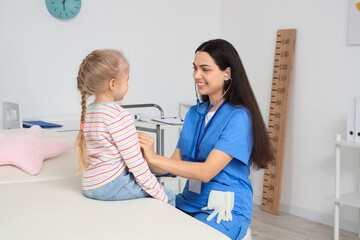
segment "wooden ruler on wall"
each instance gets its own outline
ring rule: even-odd
[[[271,97],[268,130],[269,135],[275,154],[275,159],[264,171],[264,178],[261,210],[275,214],[279,214],[280,209],[281,187],[283,171],[284,152],[285,148],[288,111],[292,73],[295,42],[296,33],[296,29],[288,29],[284,30],[278,30],[277,33],[275,55],[273,75]]]

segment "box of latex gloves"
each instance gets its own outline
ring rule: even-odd
[[[347,126],[347,132],[346,137],[347,141],[357,142],[360,143],[360,97],[349,97],[348,101],[348,105]]]

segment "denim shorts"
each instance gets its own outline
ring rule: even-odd
[[[137,183],[132,173],[131,174],[126,168],[117,178],[106,184],[100,187],[94,189],[88,190],[84,190],[83,192],[85,196],[92,199],[108,201],[116,201],[127,200],[146,197],[152,197],[142,189]],[[168,187],[162,186],[164,190],[168,197],[168,203],[173,206],[175,206],[175,195]]]

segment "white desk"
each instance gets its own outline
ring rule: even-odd
[[[167,204],[155,199],[147,198],[125,201],[119,201],[113,202],[88,199],[82,195],[80,178],[74,176],[77,168],[73,148],[56,157],[45,161],[39,176],[28,176],[19,169],[11,166],[0,166],[0,239],[22,240],[27,239],[45,240],[70,239],[88,240],[95,239],[129,239],[133,240],[142,239],[170,239],[174,240],[193,239],[206,239],[210,240],[229,239],[223,234],[203,223],[185,214],[179,210]],[[51,138],[74,140],[74,138],[54,131],[44,130],[44,136]],[[15,130],[4,130],[0,132],[16,133],[25,129],[17,129]]]

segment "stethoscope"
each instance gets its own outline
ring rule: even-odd
[[[205,117],[214,106],[224,97],[230,88],[231,84],[231,81],[227,89],[224,93],[215,103],[210,105],[205,111],[206,112],[201,112],[200,107],[200,102],[198,94],[196,82],[195,83],[195,91],[197,99],[196,101],[197,101],[196,111],[199,116],[200,116],[195,128],[194,137],[191,146],[190,151],[185,161],[189,161],[190,157],[192,154],[194,150],[195,146],[197,146],[197,139],[199,139],[200,135],[200,131],[197,137],[196,133],[198,132],[199,128],[203,121],[203,120]],[[159,175],[154,175],[157,177],[162,177],[170,175],[172,173],[165,173],[167,174]],[[232,82],[232,78],[225,73],[226,78],[227,76]]]

